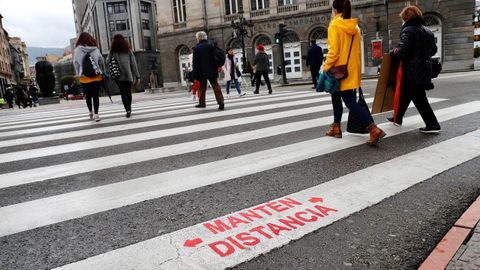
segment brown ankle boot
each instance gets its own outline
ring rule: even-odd
[[[367,144],[373,146],[377,144],[380,139],[386,136],[386,134],[384,131],[377,127],[375,123],[371,123],[367,128],[370,133],[370,137],[368,141],[367,140]]]
[[[326,136],[329,136],[338,138],[342,138],[342,134],[340,126],[340,123],[333,123],[330,125],[330,129],[326,134]]]

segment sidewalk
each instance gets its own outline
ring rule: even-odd
[[[461,270],[480,269],[480,196],[467,210],[454,225],[436,247],[419,268],[419,270],[439,270],[443,269],[452,270]]]

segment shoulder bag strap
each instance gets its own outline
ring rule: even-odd
[[[347,68],[348,66],[349,60],[353,44],[354,39],[354,35],[353,34],[351,43],[348,56],[346,66],[347,64]]]

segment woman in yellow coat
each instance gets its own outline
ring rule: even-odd
[[[328,30],[328,40],[329,52],[324,65],[324,72],[328,72],[333,67],[342,65],[346,65],[348,59],[348,76],[340,81],[339,91],[332,95],[332,101],[334,116],[334,122],[326,135],[338,138],[342,137],[340,125],[343,112],[342,98],[348,109],[354,113],[362,121],[369,131],[370,139],[366,142],[370,145],[375,145],[380,139],[386,135],[385,132],[378,128],[371,119],[368,114],[356,101],[356,90],[360,88],[361,84],[361,42],[360,31],[358,25],[358,19],[351,19],[351,4],[349,0],[334,0],[332,8],[332,18]],[[350,58],[348,56],[351,49]]]

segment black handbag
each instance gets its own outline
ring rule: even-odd
[[[361,134],[365,134],[369,133],[369,132],[366,125],[359,120],[359,119],[351,110],[348,115],[347,132]],[[359,98],[357,102],[365,111],[368,115],[371,121],[372,123],[373,121],[373,117],[372,117],[368,106],[364,98],[362,89],[360,87],[359,89]]]

